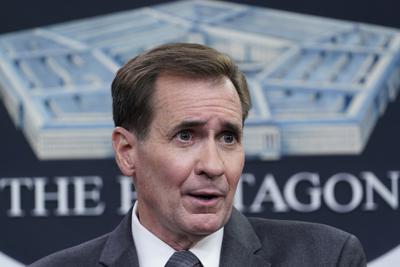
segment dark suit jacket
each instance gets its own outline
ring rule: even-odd
[[[366,266],[366,259],[362,248],[357,238],[345,232],[328,226],[301,222],[270,220],[258,218],[247,218],[234,209],[230,219],[225,227],[220,262],[220,266],[228,267],[243,266],[251,267],[262,266],[288,266],[311,267],[340,266]],[[139,266],[135,247],[131,233],[131,213],[129,213],[115,230],[110,233],[72,248],[61,251],[46,257],[29,266],[36,267],[53,266],[62,267],[98,266],[119,267],[134,267]]]

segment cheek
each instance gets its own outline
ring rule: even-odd
[[[234,195],[236,191],[239,179],[240,179],[240,173],[239,175],[235,174],[237,175],[232,176],[231,175],[228,179],[229,188],[231,196],[232,195]]]
[[[147,162],[146,169],[150,170],[147,176],[152,176],[148,178],[154,180],[157,184],[153,186],[156,186],[161,189],[170,190],[178,187],[185,182],[186,179],[190,176],[192,169],[193,164],[191,158],[180,155],[177,153],[173,153],[170,151],[165,151],[161,152],[154,152],[159,153],[157,157],[153,157]]]
[[[198,153],[195,149],[189,150],[184,150],[177,148],[172,148],[162,151],[163,155],[158,158],[158,162],[164,166],[162,167],[169,171],[178,171],[181,173],[187,173],[191,171],[194,165],[195,159]]]
[[[233,194],[236,189],[237,185],[243,170],[244,164],[244,157],[240,153],[236,158],[232,159],[228,164],[228,168],[226,168],[228,183]]]

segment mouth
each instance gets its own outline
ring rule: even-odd
[[[224,194],[216,190],[196,190],[187,193],[188,199],[195,207],[202,208],[214,208],[220,205],[224,197]]]
[[[215,199],[220,197],[219,195],[213,194],[209,194],[205,193],[203,194],[189,194],[190,197],[197,198],[197,199],[207,201]]]

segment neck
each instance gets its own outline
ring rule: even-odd
[[[180,234],[173,231],[172,229],[168,231],[162,231],[159,229],[164,229],[163,225],[158,224],[159,227],[152,227],[152,224],[148,224],[144,217],[146,216],[140,216],[139,211],[139,206],[136,211],[136,215],[141,225],[175,250],[178,251],[184,250],[188,250],[193,247],[196,243],[200,241],[205,236],[198,236],[181,233]]]

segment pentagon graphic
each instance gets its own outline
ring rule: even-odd
[[[168,42],[194,42],[209,45],[232,56],[247,75],[253,101],[253,107],[246,123],[244,143],[247,156],[265,159],[276,159],[285,155],[356,154],[361,153],[379,117],[383,114],[388,103],[396,98],[400,84],[400,33],[395,29],[303,15],[264,8],[222,2],[204,1],[180,1],[172,3],[160,5],[7,34],[0,36],[0,93],[2,100],[14,122],[24,133],[39,159],[49,159],[107,158],[113,156],[110,139],[112,129],[110,85],[116,70],[126,61],[146,49]]]

